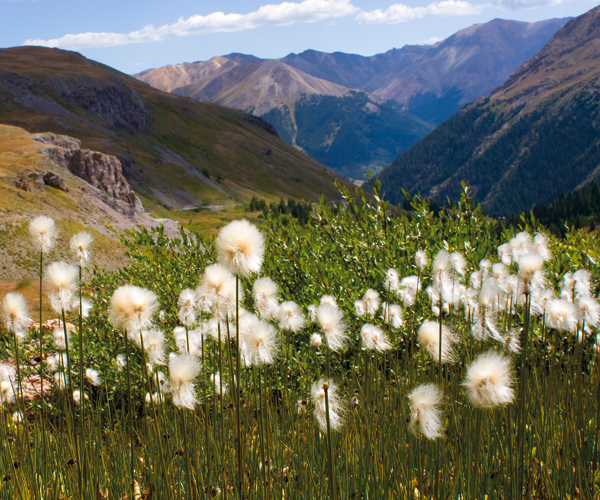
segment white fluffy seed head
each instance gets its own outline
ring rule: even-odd
[[[415,257],[415,263],[418,269],[422,271],[423,270],[427,267],[428,261],[427,255],[425,251],[424,250],[420,250],[416,252]]]
[[[580,324],[585,324],[586,330],[593,327],[597,327],[600,320],[600,305],[596,299],[587,295],[579,297],[576,303]]]
[[[361,330],[361,336],[364,347],[368,350],[376,350],[381,353],[392,348],[391,344],[382,329],[372,324],[364,324]]]
[[[368,289],[365,293],[362,299],[365,305],[366,314],[369,318],[373,318],[379,309],[380,299],[379,293],[373,289]]]
[[[548,237],[542,233],[536,233],[533,240],[533,252],[541,256],[544,261],[548,261],[552,259],[553,255],[549,247]]]
[[[0,380],[0,406],[7,404],[13,403],[15,401],[14,384],[11,380]]]
[[[196,406],[197,402],[193,381],[199,374],[201,369],[201,365],[199,361],[195,356],[187,354],[182,354],[178,355],[170,356],[169,363],[171,393],[173,398],[173,403],[175,406],[188,408],[193,410]]]
[[[158,365],[164,365],[166,356],[165,353],[165,337],[163,331],[153,329],[151,330],[146,330],[142,331],[141,335],[143,339],[144,347],[148,355],[150,363]]]
[[[591,284],[592,276],[591,272],[585,269],[580,269],[573,273],[572,278],[574,282],[573,286],[575,297],[587,296],[591,295]]]
[[[365,316],[366,312],[365,304],[363,300],[358,300],[354,302],[354,304],[357,317],[361,317]]]
[[[382,306],[382,317],[384,322],[396,330],[400,328],[403,324],[403,311],[400,305],[383,303]]]
[[[421,434],[431,440],[439,438],[443,435],[442,420],[443,413],[441,409],[442,401],[442,394],[439,388],[434,384],[424,384],[414,389],[408,396],[410,404],[411,414],[411,430],[416,434]]]
[[[46,270],[44,277],[47,283],[52,306],[56,312],[60,313],[63,309],[69,311],[72,304],[73,297],[76,291],[78,275],[78,268],[64,262],[53,262]]]
[[[463,384],[467,389],[468,395],[473,406],[481,408],[490,408],[511,404],[514,398],[513,383],[513,377],[510,358],[493,351],[489,351],[478,356],[468,368],[466,378]]]
[[[554,299],[547,304],[546,315],[547,325],[560,331],[574,333],[577,327],[577,314],[575,306],[570,301],[563,299]]]
[[[278,296],[279,291],[276,283],[271,279],[266,276],[255,281],[254,283],[252,292],[257,313],[263,319],[268,321],[274,319],[277,315],[279,303]]]
[[[70,331],[68,328],[66,329],[67,333],[67,337],[65,339],[65,329],[62,327],[57,327],[53,329],[53,341],[55,346],[58,350],[62,351],[66,350],[67,346],[67,341],[70,340]]]
[[[120,371],[126,366],[126,359],[125,355],[121,354],[118,354],[115,359],[116,367],[117,365],[117,370]]]
[[[103,381],[98,371],[94,369],[87,368],[85,374],[86,378],[91,385],[96,386],[96,387],[101,385]]]
[[[27,330],[31,325],[32,321],[29,317],[26,302],[22,294],[18,293],[9,293],[3,298],[0,310],[3,324],[9,332],[21,334]]]
[[[159,307],[158,298],[153,292],[147,289],[131,285],[124,285],[115,290],[110,302],[109,311],[109,320],[116,329],[123,328],[135,340],[137,332],[149,327],[152,323],[152,319]]]
[[[230,270],[234,275],[242,277],[247,277],[254,273],[259,272],[264,258],[264,238],[258,229],[246,220],[240,220],[232,222],[223,228],[217,237],[216,244],[219,262]]]
[[[189,328],[193,326],[196,320],[196,314],[195,305],[196,299],[194,291],[190,289],[184,289],[180,294],[178,300],[179,311],[178,314],[179,319],[183,325]]]
[[[449,259],[453,269],[455,273],[461,276],[464,276],[466,269],[466,262],[464,256],[458,252],[454,252],[449,255]]]
[[[275,361],[280,341],[280,338],[273,326],[263,321],[257,321],[252,331],[246,341],[248,348],[249,357],[252,363],[257,364],[271,364]]]
[[[300,307],[294,301],[286,301],[280,304],[277,315],[280,329],[290,331],[296,333],[302,330],[306,325],[306,319]]]
[[[321,379],[313,385],[311,390],[311,394],[314,406],[315,417],[322,432],[327,432],[327,407],[325,395],[325,387],[327,390],[327,397],[329,405],[329,417],[331,430],[336,431],[340,430],[343,424],[344,407],[338,394],[338,387],[330,380]]]
[[[399,288],[399,273],[395,269],[391,268],[386,272],[386,274],[384,282],[384,286],[386,291],[392,291],[396,292]]]
[[[522,254],[518,260],[519,272],[518,274],[519,278],[526,281],[530,281],[534,274],[542,269],[544,260],[539,254],[533,253],[526,253]]]
[[[89,233],[84,231],[76,234],[71,238],[70,243],[70,248],[77,260],[80,266],[83,266],[88,260],[90,256],[90,248],[93,241],[93,236]]]
[[[418,276],[409,276],[402,279],[399,285],[399,289],[397,293],[398,298],[402,301],[405,307],[410,307],[415,304],[417,293],[421,289],[422,283]]]
[[[30,221],[29,230],[39,251],[43,253],[46,253],[53,247],[56,236],[56,227],[53,219],[45,216],[40,216]]]
[[[235,312],[236,277],[223,266],[219,264],[214,264],[209,266],[205,269],[204,278],[202,283],[196,291],[197,307],[205,312],[212,312],[218,317],[223,319],[227,316],[232,316]],[[243,298],[243,289],[239,287],[238,292],[239,303]]]
[[[317,334],[318,333],[314,333],[311,335],[310,344],[311,346],[315,346],[317,347],[322,345],[322,339],[321,335]]]
[[[512,252],[510,244],[506,243],[501,245],[498,248],[498,257],[502,263],[508,266],[512,263]]]
[[[334,296],[330,295],[325,295],[321,297],[320,301],[320,305],[330,305],[336,307],[337,307],[337,302]]]
[[[325,335],[328,345],[332,350],[337,352],[342,350],[346,343],[348,336],[346,329],[347,326],[342,312],[335,306],[327,304],[321,304],[317,309],[316,313],[318,326]]]
[[[440,330],[439,323],[435,321],[426,321],[420,326],[418,333],[418,341],[429,353],[435,361],[440,361]],[[442,336],[441,363],[451,362],[453,359],[454,351],[453,346],[458,340],[447,326],[442,325]]]

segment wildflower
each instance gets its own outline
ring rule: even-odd
[[[45,216],[40,216],[30,222],[29,230],[40,252],[46,253],[53,247],[56,236],[56,230],[54,220]]]
[[[77,268],[64,262],[56,262],[47,267],[45,277],[49,286],[49,292],[51,304],[53,308],[56,312],[69,311],[72,303],[72,298],[76,291],[76,283],[78,275]]]
[[[527,253],[522,255],[521,255],[518,261],[519,270],[518,275],[520,282],[520,286],[522,293],[527,294],[531,293],[532,288],[538,288],[542,286],[544,281],[544,277],[541,271],[544,261],[540,255],[533,253]]]
[[[314,333],[311,335],[310,344],[312,346],[321,346],[322,342],[322,336],[316,333]]]
[[[510,330],[505,336],[503,341],[504,349],[510,351],[514,353],[519,353],[521,349],[519,334],[518,330]]]
[[[26,331],[31,325],[32,321],[29,317],[26,303],[24,297],[19,293],[7,293],[2,302],[0,312],[1,319],[8,331],[17,334],[18,337],[23,337]]]
[[[533,240],[533,246],[532,251],[537,254],[541,256],[544,261],[549,261],[553,258],[549,245],[547,236],[541,233],[537,233]]]
[[[574,282],[573,289],[575,298],[585,296],[591,295],[591,283],[592,275],[589,271],[584,269],[580,269],[573,273],[572,278]]]
[[[575,333],[577,326],[577,314],[575,306],[569,301],[562,299],[556,299],[549,302],[546,313],[548,326],[563,332],[568,332]]]
[[[66,388],[67,387],[68,379],[66,373],[62,372],[56,372],[53,377],[54,383],[57,389],[61,390]]]
[[[361,337],[365,348],[369,350],[376,350],[380,352],[390,349],[392,347],[383,331],[377,326],[370,324],[364,324],[361,330]]]
[[[249,357],[255,364],[271,364],[275,361],[277,354],[277,350],[280,340],[274,327],[268,323],[262,321],[258,321],[247,339]]]
[[[426,252],[424,250],[420,250],[416,252],[415,257],[415,263],[418,269],[422,271],[427,267],[428,261]]]
[[[86,299],[81,299],[81,312],[82,318],[87,318],[90,312],[93,308],[93,303]],[[70,309],[79,309],[79,297],[73,297],[70,307]]]
[[[483,280],[489,277],[489,275],[491,272],[492,266],[492,262],[488,259],[482,259],[479,264],[479,271],[481,274],[481,279]]]
[[[366,310],[364,301],[362,300],[358,300],[354,302],[354,303],[356,314],[358,317],[362,317],[366,314]]]
[[[0,381],[15,381],[16,371],[14,367],[5,363],[0,363]]]
[[[179,310],[178,315],[179,319],[184,326],[188,327],[192,327],[196,320],[195,303],[195,296],[194,292],[190,289],[184,289],[180,294],[178,300]]]
[[[317,309],[317,324],[325,335],[329,347],[336,352],[342,350],[348,338],[346,330],[346,323],[343,314],[336,306],[325,304],[321,304]]]
[[[442,394],[439,388],[434,384],[423,384],[414,389],[408,396],[410,402],[411,414],[411,422],[410,427],[415,434],[421,433],[427,438],[431,440],[436,439],[442,436],[442,412],[441,408],[442,400]]]
[[[449,260],[452,267],[454,271],[457,275],[464,276],[466,269],[466,262],[463,255],[458,252],[454,252],[449,255]]]
[[[507,266],[510,266],[512,262],[512,252],[510,244],[506,243],[501,245],[498,248],[498,257],[501,262]]]
[[[327,390],[327,397],[329,405],[329,418],[331,430],[337,431],[343,426],[343,415],[344,409],[337,392],[337,386],[331,381],[326,381],[321,379],[313,385],[311,390],[311,394],[315,407],[315,416],[322,432],[327,432],[327,407],[325,397],[325,390]]]
[[[176,327],[173,331],[173,337],[176,345],[180,353],[184,354],[185,353],[195,355],[197,356],[202,354],[202,338],[203,334],[202,327],[194,330],[188,330],[186,336],[186,329],[183,327]],[[188,350],[188,340],[189,342],[189,353]],[[165,363],[156,363],[160,365]]]
[[[263,262],[264,252],[264,238],[258,229],[246,220],[240,220],[231,222],[221,230],[216,241],[219,262],[227,268],[232,274],[242,277],[249,277],[251,274],[259,272]]]
[[[474,310],[472,330],[473,336],[478,340],[483,340],[489,336],[497,340],[501,341],[502,337],[498,330],[495,307],[494,308],[499,292],[496,282],[493,278],[488,278],[483,284],[479,294],[477,308]]]
[[[205,312],[213,312],[220,318],[224,318],[229,315],[235,314],[236,288],[236,279],[226,268],[219,264],[214,264],[209,266],[205,269],[204,278],[202,284],[196,290],[196,297],[199,309]],[[242,302],[242,288],[238,287],[238,302]]]
[[[279,307],[278,294],[278,286],[273,280],[267,277],[263,277],[255,281],[253,287],[253,296],[256,309],[260,317],[265,320],[270,320],[275,319]]]
[[[482,280],[482,272],[480,271],[475,271],[470,275],[469,282],[469,283],[472,288],[477,290],[477,289],[481,288]]]
[[[510,358],[497,353],[493,351],[489,351],[478,356],[468,368],[466,378],[463,384],[467,389],[469,398],[473,406],[481,408],[490,408],[509,404],[514,400],[513,381]]]
[[[126,359],[125,355],[121,354],[118,354],[115,359],[116,364],[117,366],[117,370],[120,371],[126,366]]]
[[[307,404],[306,400],[298,400],[297,403],[297,408],[298,414],[302,414],[306,413],[306,408]]]
[[[164,348],[165,340],[164,333],[159,330],[144,330],[141,334],[144,343],[144,347],[148,355],[150,363],[161,365],[165,365],[165,353]]]
[[[90,256],[90,252],[89,249],[93,241],[93,236],[89,233],[84,231],[76,234],[71,238],[70,242],[70,246],[71,250],[75,255],[78,260],[80,266],[82,266],[86,263]]]
[[[390,268],[386,273],[384,284],[386,291],[398,291],[399,287],[399,276],[398,272],[394,269]]]
[[[65,329],[62,327],[57,327],[53,329],[53,341],[57,349],[63,351],[67,349],[68,342],[70,339],[70,331],[68,328],[66,329],[67,335],[65,338]]]
[[[418,291],[421,289],[421,283],[418,276],[409,276],[402,279],[399,285],[399,289],[397,293],[398,298],[402,301],[406,308],[414,305]]]
[[[538,316],[546,316],[546,312],[549,302],[554,299],[554,295],[552,290],[546,289],[533,289],[531,296],[531,314]]]
[[[0,380],[0,406],[4,404],[9,404],[15,402],[14,381],[8,380]]]
[[[418,333],[418,341],[429,353],[436,361],[440,362],[440,327],[437,321],[426,321],[420,326]],[[447,326],[442,325],[441,343],[441,363],[451,362],[453,359],[453,345],[458,340]]]
[[[564,275],[560,283],[561,292],[560,296],[564,299],[573,302],[573,297],[575,281],[572,273],[564,273]]]
[[[591,327],[596,327],[600,321],[600,305],[596,299],[586,295],[584,295],[577,299],[576,306],[580,328],[584,328],[586,333],[589,333]]]
[[[511,252],[512,262],[518,262],[522,256],[529,253],[533,253],[533,249],[532,238],[527,232],[524,231],[519,233],[514,237],[509,242]]]
[[[378,292],[372,289],[368,289],[365,293],[363,297],[363,301],[365,305],[365,309],[366,313],[369,318],[373,318],[378,310],[380,302],[380,297]]]
[[[135,341],[135,334],[151,325],[153,316],[156,312],[159,306],[158,300],[156,296],[152,291],[132,285],[125,285],[120,287],[114,292],[110,302],[109,311],[109,320],[115,328],[123,328],[131,338]]]
[[[284,301],[279,307],[278,314],[277,314],[279,322],[279,329],[286,330],[296,333],[303,329],[307,323],[305,317],[299,306],[294,301]]]
[[[101,385],[103,381],[98,371],[94,369],[87,368],[85,374],[86,378],[90,384],[97,387]]]
[[[75,390],[73,393],[73,399],[78,405],[81,399],[81,394],[80,390]],[[86,393],[84,393],[84,399],[87,400],[89,399]]]
[[[173,399],[173,404],[178,407],[184,407],[193,410],[197,402],[193,380],[199,375],[201,368],[200,363],[196,357],[188,354],[182,354],[171,357],[169,361],[169,367],[171,384],[171,391]]]
[[[148,392],[146,392],[145,400],[147,404],[151,404],[152,403],[157,404],[161,404],[164,400],[163,396],[162,396],[161,392],[154,392],[152,395]]]
[[[403,322],[402,318],[403,314],[402,308],[398,305],[394,304],[390,304],[384,303],[382,306],[382,316],[385,323],[389,325],[396,330],[402,326]]]
[[[337,302],[335,298],[331,295],[325,295],[321,297],[320,301],[320,305],[328,305],[332,306],[337,307]]]

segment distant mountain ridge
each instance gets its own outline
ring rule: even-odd
[[[362,178],[367,169],[377,171],[428,133],[434,124],[441,123],[464,105],[481,96],[486,96],[528,58],[534,54],[568,20],[555,19],[534,23],[496,20],[462,30],[442,42],[429,46],[409,46],[368,57],[337,52],[332,54],[309,50],[274,60],[262,59],[250,55],[236,54],[215,57],[207,61],[174,65],[148,70],[133,76],[159,89],[203,102],[211,102],[238,109],[263,117],[275,126],[280,136],[316,159],[350,177]],[[325,111],[334,113],[328,124],[321,124],[315,129],[303,129],[301,123],[315,124]]]
[[[550,203],[559,196],[600,177],[600,44],[600,6],[566,24],[538,53],[526,62],[486,99],[481,99],[457,113],[409,151],[399,156],[379,177],[387,194],[392,201],[399,202],[403,199],[401,189],[442,200],[448,196],[455,198],[459,195],[461,180],[469,183],[474,197],[489,212],[495,214],[519,213],[538,203]]]
[[[274,199],[291,196],[311,200],[317,199],[322,192],[331,198],[338,195],[333,183],[338,176],[332,171],[307,157],[278,138],[273,127],[259,118],[238,111],[161,92],[131,77],[73,52],[37,47],[19,47],[0,50],[0,123],[21,127],[30,132],[51,132],[75,137],[82,142],[82,147],[116,156],[122,165],[123,173],[146,207],[163,206],[177,209],[249,201],[253,195]]]

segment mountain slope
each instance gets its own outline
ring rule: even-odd
[[[447,196],[457,198],[462,180],[471,185],[474,198],[490,212],[499,214],[518,213],[538,203],[548,203],[561,195],[600,175],[600,61],[597,56],[600,51],[600,6],[564,25],[540,52],[530,59],[487,99],[479,101],[459,112],[409,151],[401,155],[379,177],[391,201],[399,202],[402,198],[401,188],[442,200]]]
[[[290,196],[315,199],[322,193],[336,197],[336,189],[331,185],[336,174],[286,144],[275,135],[272,127],[259,119],[237,111],[161,92],[133,78],[72,52],[36,47],[20,47],[0,50],[0,122],[21,127],[30,132],[54,132],[73,136],[81,140],[83,147],[117,156],[121,161],[125,175],[147,207],[163,205],[177,208],[249,200],[253,194],[271,199]]]

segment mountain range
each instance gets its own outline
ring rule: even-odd
[[[342,53],[325,53],[311,50],[277,59],[261,59],[251,55],[237,54],[215,57],[205,62],[185,63],[147,70],[134,76],[161,90],[197,100],[239,109],[264,118],[275,127],[281,137],[319,161],[350,177],[361,178],[366,170],[378,171],[414,144],[464,105],[481,96],[486,96],[499,85],[521,64],[540,49],[568,19],[555,19],[532,23],[497,19],[459,31],[447,39],[434,45],[408,46],[369,57]]]
[[[460,111],[411,149],[398,157],[379,177],[388,196],[394,203],[403,200],[402,189],[436,199],[458,198],[463,180],[470,184],[473,196],[491,214],[519,213],[538,203],[550,203],[561,194],[571,191],[600,176],[600,17],[600,6],[572,20],[559,30],[543,48],[519,68],[487,98],[480,99]]]

